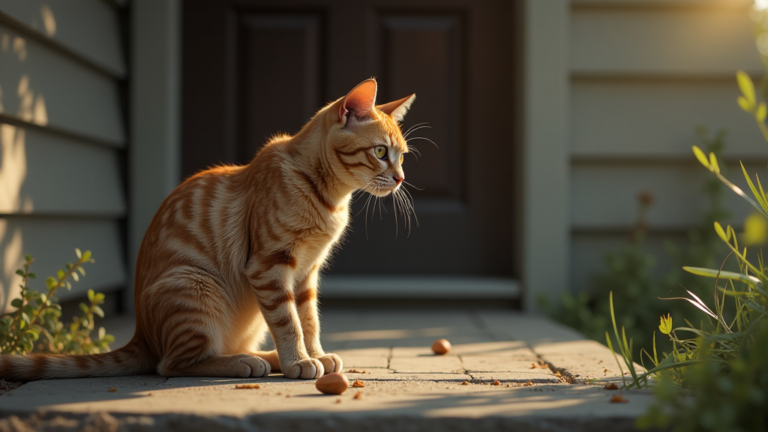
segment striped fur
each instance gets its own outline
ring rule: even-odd
[[[156,372],[165,376],[259,377],[280,370],[289,378],[314,378],[343,369],[339,356],[325,353],[321,347],[317,302],[318,274],[348,225],[350,195],[359,188],[381,197],[396,191],[404,177],[399,156],[408,150],[398,124],[413,100],[413,96],[375,108],[376,81],[366,80],[345,96],[322,109],[294,136],[278,136],[270,140],[247,166],[220,166],[196,174],[175,189],[160,207],[143,239],[137,264],[135,294],[137,329],[131,344],[111,353],[89,356],[63,356],[37,355],[0,357],[0,378],[11,380],[127,375]],[[258,351],[268,329],[276,345],[276,352]],[[375,147],[386,145],[387,158],[377,158]]]

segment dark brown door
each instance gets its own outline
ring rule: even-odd
[[[185,176],[217,162],[246,164],[270,135],[279,132],[295,133],[322,105],[343,95],[362,80],[375,75],[379,84],[379,104],[416,93],[418,98],[405,120],[404,129],[424,122],[431,126],[412,133],[413,141],[422,157],[407,155],[404,167],[419,224],[408,231],[400,214],[396,230],[394,209],[389,198],[365,208],[369,196],[361,195],[354,204],[352,230],[331,265],[331,274],[446,275],[517,277],[513,248],[516,236],[514,207],[518,153],[516,70],[518,8],[515,1],[477,0],[356,0],[344,1],[316,0],[231,1],[187,0],[183,3],[183,169]]]

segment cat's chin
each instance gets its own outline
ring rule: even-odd
[[[379,197],[384,197],[388,196],[393,193],[396,189],[397,188],[387,189],[382,189],[380,188],[376,190],[370,190],[366,189],[367,192],[374,196]]]

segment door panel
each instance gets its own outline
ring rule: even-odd
[[[366,77],[376,76],[379,83],[379,104],[416,92],[417,98],[403,125],[404,130],[424,122],[430,127],[414,130],[409,141],[422,155],[406,155],[404,170],[418,218],[409,231],[389,198],[377,201],[362,193],[354,203],[350,234],[334,258],[329,273],[351,275],[443,275],[517,277],[513,247],[518,232],[514,224],[515,176],[518,145],[514,24],[517,10],[513,2],[490,0],[331,1],[327,0],[218,1],[188,0],[184,2],[183,168],[186,175],[216,163],[247,163],[270,135],[280,132],[294,133],[324,104],[341,96]]]
[[[244,13],[238,16],[239,47],[237,59],[240,66],[239,75],[241,134],[238,140],[238,162],[247,163],[269,137],[277,133],[293,133],[312,116],[323,103],[320,88],[323,75],[320,61],[322,45],[322,14],[302,14]]]
[[[442,200],[455,204],[464,204],[463,186],[466,182],[466,169],[462,146],[465,141],[462,136],[464,65],[462,16],[458,15],[404,15],[382,14],[378,24],[381,34],[380,46],[372,48],[380,52],[379,78],[383,91],[382,101],[397,99],[418,90],[416,103],[420,107],[407,115],[407,125],[413,126],[424,123],[430,128],[415,130],[410,143],[416,146],[424,156],[418,160],[418,168],[408,172],[408,181],[425,190],[417,192],[419,199]]]

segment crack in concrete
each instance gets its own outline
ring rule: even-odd
[[[559,379],[562,383],[567,384],[575,384],[579,383],[575,376],[566,368],[562,367],[558,367],[551,362],[546,359],[541,355],[536,352],[530,344],[527,344],[530,350],[534,353],[541,363],[545,364],[552,372],[555,377]]]

